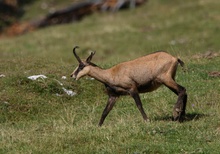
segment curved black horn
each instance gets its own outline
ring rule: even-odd
[[[76,58],[80,64],[82,62],[78,55],[76,54],[75,50],[80,47],[76,46],[73,48],[73,53]]]
[[[86,60],[88,62],[90,62],[91,61],[93,56],[95,55],[96,51],[92,51],[90,55]]]

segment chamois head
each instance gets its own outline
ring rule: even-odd
[[[94,65],[92,66],[96,65],[90,62],[92,59],[92,58],[95,53],[96,52],[91,52],[90,56],[85,60],[81,60],[79,57],[76,53],[76,49],[80,47],[76,46],[73,49],[73,53],[75,57],[79,63],[79,64],[76,68],[71,75],[71,77],[72,77],[76,80],[77,80],[86,75],[87,75],[90,69],[90,68],[86,66],[92,65]]]

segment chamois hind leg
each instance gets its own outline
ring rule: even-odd
[[[178,85],[173,79],[169,79],[171,80],[165,82],[164,84],[177,95],[178,95],[178,98],[176,104],[174,105],[173,112],[173,117],[174,121],[179,120],[177,121],[182,122],[184,118],[185,114],[186,105],[187,101],[187,98],[186,89],[180,85]]]
[[[104,110],[103,111],[101,118],[99,122],[99,126],[101,126],[103,123],[106,117],[113,107],[118,97],[114,96],[109,96],[107,104]]]

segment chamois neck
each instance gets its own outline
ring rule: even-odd
[[[90,76],[103,83],[106,83],[107,79],[108,79],[109,73],[108,71],[97,66],[90,66],[90,70],[88,74]]]

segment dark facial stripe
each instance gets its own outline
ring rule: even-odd
[[[80,71],[84,69],[83,68],[86,66],[84,64],[80,63],[77,70],[75,71],[74,75],[77,76]]]

